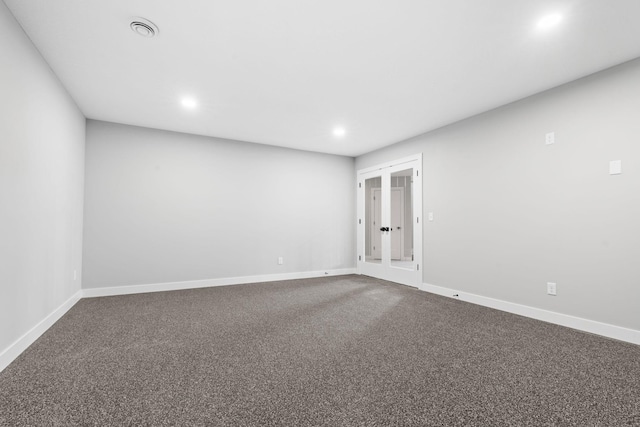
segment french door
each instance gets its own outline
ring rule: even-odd
[[[422,197],[421,174],[422,154],[413,156],[358,171],[358,273],[417,287],[422,283]]]

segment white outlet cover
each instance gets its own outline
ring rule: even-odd
[[[556,295],[557,288],[556,283],[551,282],[547,282],[547,294],[550,295]]]
[[[555,132],[550,132],[545,135],[545,143],[546,145],[550,145],[555,143]]]
[[[278,257],[278,265],[282,265],[283,263],[283,257]]]
[[[613,160],[609,162],[609,172],[611,175],[620,174],[622,173],[621,160]]]

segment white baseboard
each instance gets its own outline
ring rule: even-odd
[[[82,291],[78,291],[71,297],[22,336],[7,348],[0,353],[0,373],[21,354],[25,350],[32,344],[57,321],[82,298]]]
[[[356,268],[351,268],[347,269],[328,270],[316,271],[261,275],[201,280],[136,285],[94,288],[89,288],[83,289],[82,296],[86,298],[93,297],[110,296],[154,292],[180,290],[232,285],[269,282],[287,280],[343,275],[356,274]]]
[[[531,318],[567,327],[603,336],[635,344],[640,345],[640,331],[560,313],[478,295],[459,291],[452,289],[423,283],[419,288],[424,291],[452,298]]]

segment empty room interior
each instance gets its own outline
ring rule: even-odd
[[[157,1],[4,0],[0,2],[0,425],[424,425],[640,426],[640,1],[544,0],[322,1]]]

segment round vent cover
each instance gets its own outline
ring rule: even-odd
[[[137,17],[130,24],[130,28],[136,33],[141,36],[149,38],[154,37],[159,31],[157,26],[150,21],[146,19]]]

